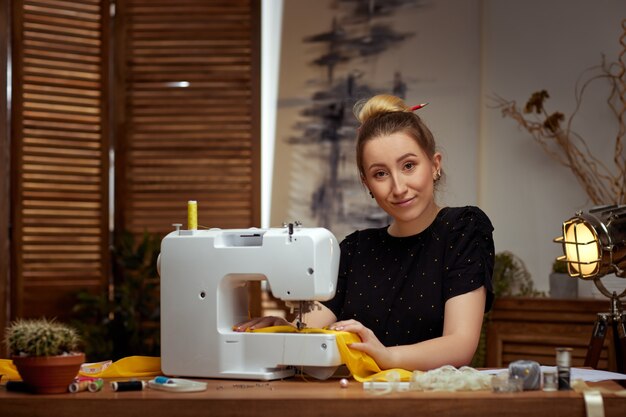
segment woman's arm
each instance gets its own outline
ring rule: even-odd
[[[303,320],[307,327],[312,328],[322,328],[327,326],[336,321],[336,317],[332,311],[322,304],[318,302],[315,302],[315,306],[311,312],[304,314]],[[291,325],[295,327],[294,323],[290,323],[282,317],[270,316],[257,318],[241,323],[237,324],[234,328],[235,331],[245,331],[248,329],[252,330],[267,327],[282,325]]]
[[[323,328],[332,324],[336,322],[337,318],[333,312],[328,308],[319,302],[315,302],[315,305],[312,311],[304,315],[303,320],[307,327],[312,328]]]
[[[382,369],[400,368],[410,370],[428,370],[437,368],[444,365],[451,365],[458,367],[469,364],[475,352],[480,336],[486,299],[486,291],[483,286],[473,291],[451,298],[445,304],[443,336],[411,345],[386,347],[377,339],[372,331],[354,320],[343,321],[331,325],[330,329],[352,332],[358,334],[363,342],[353,343],[350,348],[362,351],[370,355]]]

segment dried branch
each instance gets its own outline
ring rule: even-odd
[[[582,74],[575,86],[575,109],[569,117],[558,111],[550,112],[544,106],[550,95],[546,89],[533,93],[523,108],[518,107],[515,101],[507,100],[497,95],[491,99],[496,103],[490,107],[499,109],[503,116],[515,120],[522,129],[526,130],[550,157],[562,165],[570,169],[594,205],[610,204],[626,204],[626,154],[624,150],[624,141],[626,134],[626,18],[622,22],[623,35],[619,38],[622,49],[617,62],[607,64],[604,59],[601,65],[589,69]],[[610,92],[607,103],[617,120],[618,130],[615,140],[613,162],[614,166],[610,167],[593,155],[587,144],[587,141],[571,128],[574,119],[581,107],[585,91],[590,85],[599,80],[607,80],[610,84]]]

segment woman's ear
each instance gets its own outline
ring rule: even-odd
[[[441,174],[442,165],[441,163],[442,159],[442,155],[438,152],[436,152],[433,156],[432,161],[432,165],[433,176],[437,173]]]

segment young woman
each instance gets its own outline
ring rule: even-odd
[[[435,198],[435,189],[442,176],[441,155],[436,151],[433,135],[411,108],[397,97],[379,94],[357,108],[357,116],[361,123],[357,136],[357,164],[362,182],[376,202],[393,220],[388,227],[354,232],[341,243],[341,256],[336,296],[331,300],[320,304],[321,308],[308,314],[304,320],[309,327],[324,327],[358,334],[362,342],[349,345],[353,349],[367,352],[382,369],[401,368],[409,370],[430,370],[447,364],[459,367],[470,363],[479,341],[484,312],[490,309],[493,298],[491,279],[494,259],[493,228],[487,216],[477,207],[438,207]],[[263,317],[238,325],[240,331],[287,323],[283,318]]]

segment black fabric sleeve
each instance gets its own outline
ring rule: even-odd
[[[476,207],[469,206],[462,209],[457,218],[450,224],[449,237],[445,263],[444,286],[444,297],[445,301],[453,297],[470,292],[484,285],[487,291],[487,298],[484,312],[490,311],[494,299],[492,279],[494,264],[494,254],[493,227],[489,219],[483,211]]]

